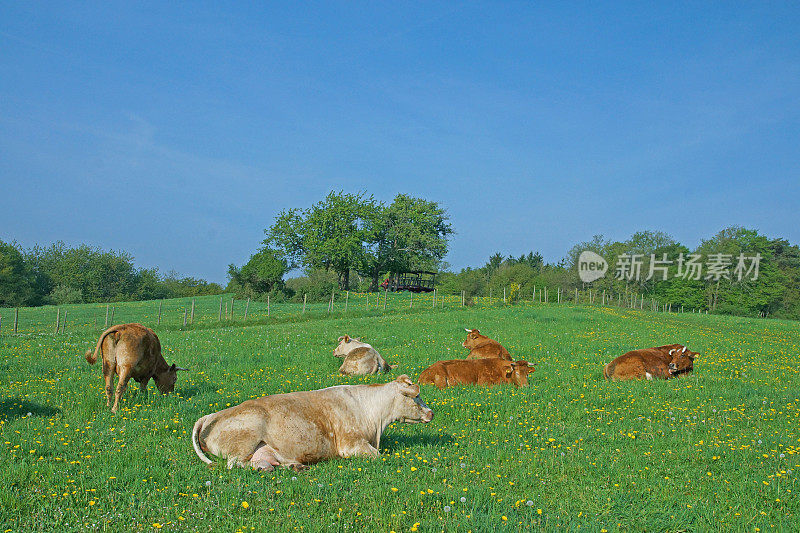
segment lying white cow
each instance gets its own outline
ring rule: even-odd
[[[201,417],[194,425],[192,439],[194,450],[203,462],[212,464],[205,452],[227,459],[228,468],[249,466],[256,469],[268,471],[281,464],[299,471],[316,462],[332,458],[359,456],[375,457],[379,455],[380,437],[387,426],[398,420],[408,423],[429,422],[434,414],[419,396],[419,386],[414,384],[408,376],[402,374],[394,381],[380,385],[341,385],[313,391],[304,391],[273,395],[246,401],[236,406]]]
[[[344,335],[338,339],[340,344],[333,350],[333,355],[344,359],[339,371],[341,374],[350,375],[356,375],[375,374],[381,372],[386,372],[397,367],[397,365],[389,365],[375,349],[370,345],[348,335]]]

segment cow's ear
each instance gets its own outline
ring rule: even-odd
[[[169,370],[172,372],[175,372],[176,370],[176,364],[173,363]]]
[[[347,343],[351,340],[350,339],[349,335],[345,334],[343,337],[345,343]]]
[[[513,362],[506,367],[505,368],[505,376],[506,378],[510,378],[513,374],[515,369]]]
[[[479,334],[480,334],[480,331],[478,329],[474,329],[473,328],[472,333]]]
[[[699,354],[698,352],[691,352],[691,351],[686,354],[691,360],[694,360],[696,356],[700,355]]]
[[[413,383],[413,381],[407,375],[403,374],[394,380],[400,385],[400,391],[403,395],[408,396],[413,398],[418,396],[420,392],[419,386]]]
[[[338,343],[341,343],[345,337],[344,336],[340,336],[337,340]]]

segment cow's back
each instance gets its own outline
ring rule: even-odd
[[[506,360],[512,360],[509,352],[499,343],[497,341],[489,340],[489,341],[470,350],[469,354],[467,356],[466,360],[489,359],[496,358]]]
[[[339,370],[340,374],[351,375],[359,375],[372,374],[389,370],[389,366],[376,350],[370,346],[368,347],[360,347],[353,350],[345,356],[344,360]]]
[[[669,378],[668,365],[670,360],[666,346],[654,348],[635,350],[626,353],[614,359],[604,367],[604,377],[608,380],[619,380]]]
[[[500,367],[504,364],[500,358],[490,358],[492,359],[468,360],[448,360],[435,363],[421,373],[419,377],[419,382],[425,384],[433,384],[440,388],[448,386],[473,384],[482,385],[490,385],[509,381],[502,379],[504,375]]]

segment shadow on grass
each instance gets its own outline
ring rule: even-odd
[[[62,412],[60,409],[28,401],[18,397],[13,398],[8,398],[0,401],[0,420],[12,421],[26,416],[51,417]]]
[[[384,435],[381,439],[381,453],[389,453],[400,449],[418,446],[424,446],[439,447],[452,445],[453,441],[452,435],[446,434],[438,434],[434,435],[430,434],[418,433],[418,434]]]

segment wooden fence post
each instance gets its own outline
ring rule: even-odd
[[[506,296],[506,287],[504,287],[503,290],[503,301],[505,305],[507,303]]]
[[[349,290],[347,290],[346,295],[344,312],[347,313],[349,297]]]
[[[247,320],[248,310],[249,312],[250,297],[248,297],[244,314],[243,320],[245,321]],[[269,296],[268,294],[268,298],[269,300]]]
[[[193,297],[192,301],[191,314],[191,322],[193,325],[194,320],[195,308],[195,300]]]
[[[184,308],[183,326],[184,327],[185,327],[187,323],[187,310],[185,306]]]
[[[576,286],[575,291],[575,304],[579,303],[578,302],[578,289]]]
[[[112,306],[111,309],[111,317],[110,322],[112,326],[114,324],[115,310],[115,306]]]
[[[228,302],[225,302],[225,317],[227,321],[229,316],[228,306]]]
[[[385,312],[387,303],[388,295],[388,286],[385,290],[384,302],[383,309]]]
[[[231,300],[230,316],[230,320],[233,321],[234,317],[234,307],[235,297],[232,297]]]
[[[219,309],[218,318],[218,322],[221,321],[222,317],[222,310],[223,300],[223,296],[221,296],[220,299]]]
[[[62,324],[62,333],[65,333],[66,331],[67,312],[67,311],[65,308]]]
[[[58,334],[60,322],[60,308],[57,308],[57,316],[55,330],[55,334]]]
[[[158,316],[157,323],[159,326],[161,322],[162,308],[163,301],[162,299],[159,303]]]
[[[433,309],[435,309],[436,305],[436,300],[437,292],[435,288],[434,287],[433,296]],[[491,299],[490,302],[491,304]]]
[[[462,290],[461,293],[461,307],[464,307],[465,303],[465,299],[464,292],[466,291]]]
[[[413,292],[411,292],[410,295],[410,308],[413,309]]]
[[[106,307],[105,326],[103,327],[108,328],[109,318],[109,305],[108,303]]]
[[[270,317],[270,296],[268,293],[267,298],[267,317]]]
[[[304,294],[303,303],[302,313],[300,314],[304,314],[305,313],[306,305],[307,294]]]
[[[15,308],[14,322],[13,331],[16,334],[18,330],[18,324],[19,308]]]

